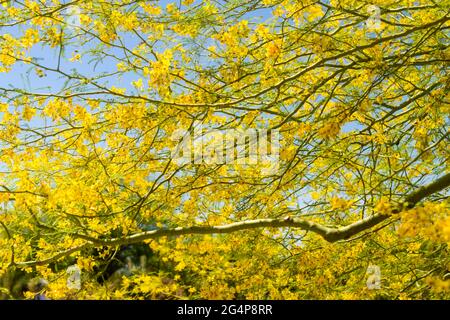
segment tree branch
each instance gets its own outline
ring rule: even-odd
[[[296,228],[317,233],[329,242],[335,242],[339,240],[347,239],[382,222],[387,219],[393,214],[398,214],[403,210],[412,208],[423,199],[450,186],[450,172],[433,182],[414,191],[405,197],[399,206],[395,207],[390,214],[376,214],[346,226],[338,228],[330,228],[317,223],[300,218],[293,217],[260,219],[237,222],[219,226],[202,226],[180,227],[169,229],[159,229],[138,233],[122,238],[115,238],[107,240],[98,239],[84,235],[72,234],[75,237],[85,239],[87,243],[78,246],[59,253],[51,258],[39,261],[18,262],[14,264],[19,267],[26,267],[38,265],[44,265],[53,262],[62,257],[91,246],[114,246],[130,244],[141,242],[145,240],[154,239],[166,236],[175,236],[193,234],[215,234],[228,233],[257,228],[272,228],[287,227]]]

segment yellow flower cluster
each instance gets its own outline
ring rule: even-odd
[[[157,54],[159,60],[151,62],[151,68],[144,67],[143,71],[146,76],[150,77],[149,86],[157,89],[160,95],[167,96],[170,92],[170,82],[171,84],[170,68],[173,56],[172,50],[168,49],[161,54]]]
[[[54,120],[55,120],[66,117],[70,114],[71,108],[70,104],[67,103],[67,102],[60,99],[54,99],[50,101],[49,101],[47,105],[45,107],[43,111],[44,115],[50,117]]]
[[[378,202],[375,207],[374,210],[377,214],[378,213],[385,215],[390,215],[392,212],[392,206],[388,198],[384,197],[382,197]]]
[[[226,55],[230,57],[243,57],[247,55],[248,49],[246,45],[240,45],[240,39],[245,39],[249,34],[250,30],[248,26],[248,21],[243,20],[230,27],[226,30],[212,37],[226,46]]]
[[[437,203],[427,202],[422,206],[411,209],[402,214],[402,223],[397,232],[402,236],[407,237],[421,236],[427,239],[437,242],[450,242],[450,210],[445,202],[441,203]]]
[[[333,210],[345,210],[351,207],[352,201],[350,200],[346,200],[346,199],[335,196],[336,197],[331,198],[330,202],[332,211]]]
[[[335,137],[339,134],[341,127],[340,129],[340,124],[336,122],[328,121],[330,122],[325,123],[325,125],[318,130],[318,136],[322,138],[327,140]]]
[[[438,293],[441,292],[445,292],[450,291],[450,280],[444,280],[434,277],[428,277],[425,282],[430,286],[431,286],[432,290]]]

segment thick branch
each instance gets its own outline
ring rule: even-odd
[[[160,229],[142,232],[123,238],[115,238],[108,240],[97,239],[87,236],[74,234],[73,236],[87,240],[86,244],[78,246],[60,253],[51,258],[40,261],[33,261],[18,263],[14,264],[20,267],[24,267],[38,265],[43,265],[53,262],[62,257],[90,246],[113,246],[137,243],[146,240],[158,238],[166,236],[175,236],[193,234],[210,234],[229,233],[243,230],[259,228],[270,228],[289,227],[296,228],[317,233],[329,242],[335,242],[339,240],[347,239],[359,233],[372,227],[389,218],[392,215],[381,214],[377,214],[340,228],[330,228],[317,223],[300,218],[292,217],[269,219],[260,219],[243,221],[220,226],[201,226],[181,227],[170,229]],[[412,208],[420,201],[426,197],[442,190],[450,186],[450,173],[449,173],[429,184],[416,190],[405,197],[403,201],[403,205],[392,210],[392,214],[395,214],[406,208]]]
[[[22,262],[12,263],[11,265],[19,267],[24,267],[22,268],[29,267],[47,265],[51,263],[55,262],[59,259],[81,250],[88,247],[92,246],[92,243],[86,243],[79,245],[60,252],[57,254],[49,258],[41,260],[33,261]]]

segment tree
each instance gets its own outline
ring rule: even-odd
[[[139,1],[25,1],[3,1],[0,13],[0,126],[0,200],[4,206],[0,218],[0,274],[21,270],[47,281],[46,295],[51,298],[246,298],[250,299],[409,298],[450,298],[450,214],[447,188],[450,184],[449,159],[449,2],[427,0],[319,1],[313,0],[179,1],[175,2]],[[98,280],[119,251],[130,245],[144,246],[150,261],[112,284]],[[82,271],[82,290],[67,289],[65,269],[75,263]],[[373,290],[366,285],[366,270],[377,270],[381,273],[381,287]]]

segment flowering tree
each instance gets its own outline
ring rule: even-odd
[[[450,184],[449,159],[449,1],[422,0],[344,0],[146,1],[134,0],[39,1],[2,1],[0,18],[0,265],[5,295],[12,295],[11,276],[18,272],[45,279],[48,298],[171,298],[323,299],[336,298],[450,298],[450,214],[447,188]],[[147,248],[140,264],[130,261],[118,277],[104,277],[105,270],[123,249],[134,244]],[[252,142],[250,132],[276,134],[280,141],[256,139]],[[252,144],[263,145],[270,156],[258,154],[249,162]],[[68,287],[66,269],[70,266],[80,278]],[[183,141],[189,141],[181,162],[173,155]],[[219,150],[231,150],[231,157],[222,158]],[[231,138],[224,139],[224,132],[234,132]],[[375,273],[377,285],[370,285]]]

